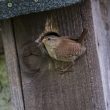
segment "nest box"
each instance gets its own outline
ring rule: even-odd
[[[102,81],[103,70],[106,70],[104,66],[100,66],[105,63],[101,58],[102,55],[104,56],[106,52],[104,52],[100,55],[101,49],[98,47],[102,44],[98,45],[97,39],[104,39],[104,34],[100,34],[99,30],[101,30],[101,22],[98,22],[100,18],[99,17],[100,15],[98,5],[99,7],[99,1],[93,0],[18,0],[0,0],[0,15],[1,31],[6,59],[8,73],[10,85],[12,106],[13,110],[74,110],[105,110],[105,100]],[[57,32],[63,36],[68,35],[66,36],[71,36],[75,39],[80,36],[84,28],[88,29],[88,33],[85,38],[83,42],[87,49],[86,54],[78,60],[72,68],[72,71],[66,73],[61,76],[58,71],[49,71],[53,63],[47,56],[44,57],[36,46],[34,42],[43,32],[48,31]]]

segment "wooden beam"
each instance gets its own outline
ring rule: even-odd
[[[11,99],[12,103],[12,109],[15,110],[24,110],[24,105],[22,92],[22,88],[20,75],[20,71],[19,64],[17,56],[16,46],[14,38],[14,34],[12,25],[10,20],[5,20],[7,21],[3,21],[1,25],[2,31],[1,30],[3,42],[5,54],[6,61],[8,73],[10,85],[11,97],[12,95]]]
[[[88,34],[86,39],[85,39],[87,50],[87,55],[85,60],[87,64],[84,64],[87,69],[88,67],[87,71],[87,73],[85,68],[85,78],[87,82],[88,82],[86,86],[88,85],[88,88],[86,88],[87,92],[88,93],[84,96],[86,97],[85,100],[88,100],[88,98],[90,98],[91,102],[92,103],[87,103],[85,104],[87,108],[85,109],[90,110],[105,110],[105,106],[104,95],[103,91],[102,80],[100,68],[99,63],[100,63],[98,58],[97,49],[96,45],[95,38],[96,37],[94,32],[93,17],[92,11],[91,2],[90,0],[85,0],[85,2],[81,4],[81,8],[82,22],[83,27],[88,29]],[[92,96],[92,100],[90,97],[90,96]]]
[[[100,67],[102,78],[104,94],[106,109],[106,110],[110,110],[110,50],[109,52],[110,48],[110,1],[108,0],[91,0],[92,13],[93,17],[94,30],[95,34],[95,38],[97,49]]]

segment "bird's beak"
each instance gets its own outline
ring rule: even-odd
[[[35,43],[39,43],[40,42],[38,38],[37,40],[36,38]]]
[[[39,38],[35,40],[35,44],[36,43],[38,47],[42,45],[42,43]]]
[[[42,41],[44,44],[46,40],[46,39],[45,37]]]

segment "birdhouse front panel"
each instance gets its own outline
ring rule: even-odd
[[[62,64],[57,63],[57,65],[53,63],[54,61],[49,57],[42,54],[40,50],[37,46],[35,42],[35,41],[40,35],[45,30],[56,31],[62,35],[65,35],[72,36],[76,39],[82,33],[83,29],[81,21],[82,21],[81,18],[79,6],[65,8],[52,11],[48,12],[45,12],[37,14],[27,15],[29,16],[24,16],[13,19],[14,25],[15,34],[15,38],[17,45],[18,56],[19,56],[22,79],[23,91],[25,103],[25,106],[26,110],[36,110],[36,109],[40,110],[47,109],[55,109],[60,110],[65,108],[65,106],[68,110],[70,105],[73,109],[72,105],[74,105],[76,101],[71,101],[74,99],[76,100],[75,96],[73,96],[73,99],[70,99],[71,95],[68,95],[75,91],[70,89],[69,80],[68,78],[70,78],[70,82],[74,87],[75,85],[73,80],[78,80],[76,79],[75,78],[77,73],[75,73],[72,69],[68,74],[68,72],[63,75],[62,76],[60,71],[63,67],[59,69],[54,70],[55,65],[59,67],[60,66],[67,66]],[[65,93],[66,97],[62,97],[63,93],[61,92],[62,90],[66,92]],[[47,22],[51,23],[47,26],[45,27],[46,22]],[[78,64],[74,65],[74,69],[77,68]],[[65,104],[61,101],[66,101],[66,104]],[[69,94],[67,89],[69,89],[70,93]],[[69,9],[69,13],[68,15],[68,11]],[[55,92],[57,89],[57,93]],[[69,101],[71,102],[69,105]]]

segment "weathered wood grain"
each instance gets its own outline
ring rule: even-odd
[[[29,57],[25,58],[29,66],[30,63],[30,69],[36,70],[39,66],[40,63],[40,68],[41,72],[37,73],[37,72],[32,73],[27,71],[25,67],[22,63],[22,53],[24,45],[28,42],[31,42],[35,40],[44,29],[45,23],[47,17],[51,17],[52,15],[56,15],[56,19],[58,23],[60,32],[63,35],[72,35],[79,36],[82,31],[82,27],[81,18],[79,11],[80,11],[78,6],[76,7],[68,7],[67,9],[63,9],[50,12],[41,13],[34,15],[24,16],[14,19],[14,26],[18,52],[22,74],[22,81],[25,104],[25,106],[26,110],[37,110],[35,109],[42,110],[51,110],[49,109],[56,110],[66,110],[71,109],[71,110],[75,108],[76,110],[80,107],[78,106],[73,106],[80,103],[77,100],[79,99],[76,97],[81,97],[75,94],[80,95],[82,94],[78,94],[78,88],[80,87],[77,87],[78,79],[77,72],[69,73],[63,75],[65,76],[62,76],[56,72],[49,72],[47,68],[48,68],[48,63],[49,61],[45,58],[41,59],[43,60],[41,61],[39,56],[32,55],[34,52],[37,54],[37,49],[34,49],[34,51],[35,52],[32,51],[34,47],[31,50],[32,53]],[[68,15],[68,10],[72,14]],[[27,46],[29,51],[31,47]]]
[[[20,76],[19,64],[17,56],[16,46],[14,38],[13,28],[11,23],[10,20],[6,20],[8,21],[3,21],[1,27],[2,25],[2,32],[1,30],[3,42],[5,53],[7,67],[9,79],[10,85],[11,97],[12,95],[11,99],[12,103],[12,110],[24,110],[23,98],[22,93],[22,88]]]
[[[95,37],[94,31],[93,20],[92,15],[93,17],[91,10],[92,12],[91,7],[92,9],[91,4],[91,2],[88,0],[86,0],[81,6],[82,23],[83,27],[83,28],[87,28],[88,30],[88,35],[86,39],[85,38],[85,42],[87,49],[87,55],[85,59],[86,63],[84,68],[87,68],[84,70],[85,72],[86,73],[84,78],[82,79],[86,79],[87,83],[83,86],[86,86],[85,91],[86,89],[85,94],[87,90],[87,94],[83,97],[85,97],[85,100],[89,100],[90,101],[91,99],[91,103],[85,103],[86,109],[89,110],[94,110],[96,109],[101,110],[105,110],[105,106],[103,90],[102,83],[102,79],[100,71],[99,62],[96,46],[95,39],[96,35]],[[88,73],[89,75],[86,74]]]
[[[106,110],[110,110],[110,50],[109,52],[110,48],[110,1],[108,0],[98,0],[100,1],[91,0],[92,11],[93,19],[94,27],[95,37],[97,48],[98,55],[100,63],[100,66],[102,78],[103,85],[104,95],[105,100]]]
[[[16,18],[13,19],[15,37],[17,48],[18,55],[20,63],[21,74],[22,80],[23,92],[25,104],[25,109],[28,110],[83,110],[105,110],[104,98],[102,84],[102,80],[101,76],[98,56],[96,46],[94,31],[92,15],[91,4],[89,0],[82,4],[81,6],[77,5],[52,11],[28,15],[29,16],[23,16]],[[69,72],[62,75],[55,71],[49,71],[48,66],[50,64],[50,60],[46,57],[43,57],[39,54],[41,54],[33,42],[44,30],[45,26],[45,22],[47,17],[49,18],[53,16],[54,22],[58,22],[59,31],[62,35],[79,36],[83,29],[83,27],[87,28],[89,32],[88,33],[87,37],[83,43],[86,45],[87,49],[87,53],[76,62],[73,68],[73,72]]]

